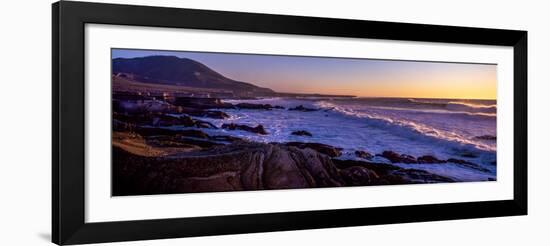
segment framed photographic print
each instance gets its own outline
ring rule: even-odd
[[[520,215],[527,214],[527,33],[522,31],[337,19],[61,1],[53,5],[53,204],[52,239],[56,244],[73,244],[382,224]]]

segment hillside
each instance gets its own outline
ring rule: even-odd
[[[147,83],[210,89],[220,89],[226,91],[232,91],[236,93],[263,94],[269,94],[274,93],[271,89],[259,87],[249,83],[233,80],[226,77],[203,64],[194,60],[172,56],[147,56],[149,57],[129,58],[117,58],[112,60],[112,74],[126,77],[134,81]]]

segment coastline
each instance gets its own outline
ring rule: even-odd
[[[481,172],[489,172],[484,167],[466,160],[453,158],[444,160],[432,155],[412,156],[396,152],[391,149],[380,153],[370,153],[363,150],[354,150],[355,159],[342,159],[342,152],[339,146],[308,142],[275,142],[267,143],[254,141],[229,135],[213,134],[220,128],[210,121],[222,121],[230,117],[228,110],[240,109],[260,111],[286,110],[304,114],[320,110],[301,105],[291,108],[285,108],[277,105],[244,103],[228,103],[216,98],[184,97],[161,100],[137,94],[125,94],[113,96],[113,195],[127,195],[256,190],[381,185],[457,182],[466,181],[414,168],[420,165],[439,165],[445,163],[465,168],[476,169]],[[268,134],[262,125],[245,125],[232,123],[220,126],[227,131],[242,131],[257,135]],[[302,130],[291,134],[304,137],[312,133]],[[387,160],[383,164],[380,160]],[[185,130],[178,128],[184,126]]]

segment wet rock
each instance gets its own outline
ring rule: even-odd
[[[176,153],[199,150],[201,148],[195,145],[183,143],[178,136],[171,135],[142,136],[133,132],[127,132],[113,131],[111,140],[112,146],[123,148],[131,153],[144,156],[164,156]]]
[[[365,151],[360,150],[356,150],[358,151],[355,151],[355,156],[359,158],[370,160],[374,157],[373,155]]]
[[[195,138],[206,139],[210,139],[210,136],[204,132],[199,130],[185,130],[181,131],[178,131],[177,134],[182,136]]]
[[[459,159],[451,158],[446,161],[449,162],[457,164],[475,164],[473,163],[465,160]]]
[[[127,123],[125,124],[144,125],[151,125],[152,123],[152,119],[153,115],[151,114],[133,114],[121,113],[113,112],[112,117],[113,117],[113,124],[115,124],[115,122],[114,121],[118,121],[116,124]]]
[[[163,135],[170,136],[180,136],[198,138],[207,139],[209,138],[208,134],[205,133],[199,130],[179,130],[163,128],[151,127],[136,127],[135,132],[142,136],[146,137],[153,136],[159,136]]]
[[[123,114],[113,113],[113,119],[126,123],[141,126],[165,127],[172,126],[196,127],[201,128],[210,128],[215,129],[218,128],[209,122],[191,118],[190,116],[177,116],[166,114],[159,113],[151,114],[152,113],[144,114]]]
[[[451,178],[431,173],[423,170],[413,169],[402,169],[392,172],[392,175],[395,175],[400,177],[406,180],[410,183],[440,183],[445,182],[443,183],[455,182],[455,180]]]
[[[391,151],[385,151],[379,156],[381,156],[389,160],[393,163],[401,163],[412,164],[417,163],[417,159],[412,156],[404,154],[401,154],[401,155],[395,152]]]
[[[135,129],[135,124],[125,122],[115,119],[113,119],[112,122],[112,130],[115,131],[133,131],[134,127]]]
[[[453,182],[455,182],[455,180],[451,178],[435,174],[422,170],[401,168],[390,164],[365,162],[366,161],[346,160],[332,159],[334,164],[343,171],[353,167],[362,167],[374,172],[376,174],[376,178],[372,178],[375,176],[369,176],[370,180],[370,185],[386,185],[401,184],[424,183]]]
[[[423,155],[425,156],[418,157],[417,160],[418,163],[428,164],[432,164],[436,163],[441,164],[439,163],[444,163],[447,161],[438,159],[436,157],[429,155]]]
[[[162,114],[156,114],[151,117],[151,125],[154,126],[169,126],[180,125],[189,126],[193,125],[193,120],[189,117],[179,117]]]
[[[270,104],[261,104],[243,103],[239,103],[235,105],[236,108],[241,109],[258,109],[263,110],[280,109],[284,109],[284,107],[278,106],[274,106]]]
[[[284,144],[287,146],[291,146],[303,149],[308,148],[315,150],[323,154],[327,155],[331,157],[337,157],[341,155],[341,148],[334,147],[329,145],[318,143],[312,143],[292,142],[288,142]]]
[[[167,135],[177,135],[179,131],[175,130],[163,128],[153,127],[137,127],[133,130],[137,133],[142,136],[148,137],[147,136]]]
[[[376,183],[379,177],[375,172],[369,169],[363,167],[357,166],[353,166],[348,168],[341,170],[340,174],[345,181],[348,186],[357,186],[370,185]]]
[[[327,187],[337,187],[345,185],[345,181],[341,176],[338,169],[333,165],[329,157],[321,154],[311,149],[301,149],[278,145],[254,143],[241,143],[231,145],[221,146],[205,152],[197,152],[166,157],[146,157],[132,154],[118,147],[113,147],[113,195],[154,194],[218,191],[281,189],[296,188]]]
[[[138,134],[145,137],[149,143],[158,147],[181,147],[181,145],[193,145],[202,148],[208,148],[225,144],[224,142],[230,143],[238,141],[242,141],[242,139],[236,137],[220,135],[214,136],[210,136],[206,133],[200,130],[196,130],[192,129],[188,130],[176,130],[163,128],[147,127],[139,127],[134,131]]]
[[[221,108],[230,109],[235,108],[233,104],[227,103],[222,102],[222,100],[217,98],[211,98],[189,97],[176,97],[174,103],[175,105],[185,107],[199,109],[212,109]]]
[[[188,127],[207,128],[217,129],[217,127],[211,123],[209,122],[191,118],[192,117],[186,116],[183,116],[179,117],[180,121],[180,125],[182,125]]]
[[[160,135],[156,136],[152,136],[148,137],[146,141],[149,145],[157,147],[168,148],[173,147],[182,148],[190,146],[194,146],[196,150],[205,149],[223,145],[222,143],[213,142],[208,139],[201,139],[192,137],[188,137],[180,135],[175,135],[171,136],[167,135]]]
[[[118,113],[135,114],[158,113],[178,113],[178,107],[167,102],[159,100],[152,100],[149,99],[145,100],[112,100],[112,107],[113,111]]]
[[[147,155],[142,155],[143,151],[136,151],[133,144],[113,145],[112,153],[113,159],[113,195],[133,195],[228,191],[245,190],[258,190],[369,185],[382,185],[420,183],[453,182],[453,179],[420,170],[400,168],[394,165],[361,161],[332,159],[327,155],[310,148],[298,148],[281,144],[268,144],[249,142],[237,142],[227,145],[214,145],[207,149],[181,152],[168,152],[160,150],[148,151]],[[179,147],[186,144],[203,144],[208,142],[194,138],[198,142],[180,143],[171,140],[178,139],[174,136],[155,136],[147,141],[157,141],[156,144],[171,147]],[[198,135],[197,131],[187,135]]]
[[[473,169],[483,172],[490,172],[490,170],[480,166],[480,165],[464,160],[460,159],[451,158],[447,160],[447,162],[457,164],[457,165]]]
[[[193,109],[185,108],[187,109],[182,109],[181,112],[191,116],[218,119],[225,119],[230,117],[228,114],[222,111],[212,110],[207,110]]]
[[[262,125],[258,125],[255,127],[251,127],[246,125],[242,125],[231,123],[227,123],[229,124],[223,124],[221,128],[231,130],[241,130],[250,132],[263,135],[267,135],[268,134]]]
[[[289,108],[288,110],[295,111],[310,112],[314,111],[318,111],[318,109],[304,107],[303,105],[299,105],[299,106],[293,108]]]
[[[388,174],[390,171],[401,169],[400,167],[394,165],[382,163],[377,163],[355,160],[345,160],[337,159],[333,158],[332,160],[337,167],[341,169],[344,169],[355,166],[359,166],[367,168],[376,172],[377,174],[382,175]]]
[[[113,92],[112,95],[112,99],[118,101],[139,101],[152,100],[152,98],[141,94],[142,93],[123,92]]]
[[[294,131],[291,133],[292,135],[303,136],[307,136],[312,137],[312,134],[310,132],[303,130],[297,130],[299,131]]]
[[[223,145],[216,142],[207,134],[199,130],[176,130],[163,128],[149,127],[139,127],[135,129],[135,132],[146,139],[147,143],[153,146],[166,148],[169,147],[188,148],[189,146],[193,146],[196,148],[209,148],[214,146]]]
[[[237,137],[222,135],[218,135],[216,136],[211,136],[210,139],[212,140],[226,142],[231,142],[229,143],[240,141],[246,141],[242,139]]]

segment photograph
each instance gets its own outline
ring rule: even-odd
[[[496,158],[497,64],[355,58],[156,50],[111,48],[112,149],[112,196],[211,192],[415,184],[496,181]]]
[[[28,0],[3,2],[2,11],[2,116],[2,160],[0,226],[0,245],[46,246],[57,245],[150,246],[336,246],[349,244],[427,246],[474,246],[478,245],[521,246],[549,245],[550,197],[550,158],[547,150],[550,139],[550,87],[549,72],[550,42],[549,11],[544,1],[356,1],[258,1]]]

